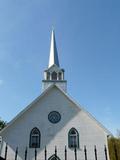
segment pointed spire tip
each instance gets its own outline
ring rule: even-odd
[[[48,67],[50,67],[55,64],[59,67],[59,62],[57,50],[56,44],[55,37],[54,29],[52,29],[51,39],[50,52],[49,63]]]

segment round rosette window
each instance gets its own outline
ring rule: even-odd
[[[52,123],[57,123],[61,120],[61,116],[59,112],[55,111],[51,111],[53,112],[50,112],[48,116],[48,120]]]

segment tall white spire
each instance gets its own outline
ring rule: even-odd
[[[50,52],[49,63],[48,68],[55,64],[59,67],[59,62],[57,50],[55,38],[55,34],[53,29],[52,28],[51,39]]]
[[[49,86],[54,85],[55,85],[59,87],[66,92],[67,90],[67,82],[68,81],[64,80],[64,69],[60,68],[59,63],[58,55],[57,50],[55,38],[55,34],[53,29],[52,28],[51,39],[50,50],[50,54],[48,68],[44,70],[44,79],[42,81],[42,86],[43,90],[46,90]]]

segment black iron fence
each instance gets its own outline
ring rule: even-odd
[[[4,157],[0,157],[0,160],[7,160],[8,156],[7,158],[8,148],[8,146],[6,145],[5,149],[5,153]],[[89,158],[87,152],[87,148],[88,147],[84,146],[84,160],[89,160]],[[94,159],[97,160],[98,160],[97,148],[98,147],[94,146],[93,151],[94,155]],[[73,149],[74,159],[72,160],[77,160],[78,158],[77,148],[75,148]],[[104,146],[104,150],[103,150],[105,158],[105,160],[108,160],[108,154],[106,146]],[[16,146],[15,155],[13,159],[16,160],[17,160],[19,152],[19,148],[17,147]],[[28,158],[28,151],[27,146],[24,152],[24,160],[27,160]],[[54,156],[54,160],[59,160],[58,156],[57,158],[57,151],[58,153],[57,148],[55,145]],[[68,160],[67,157],[67,148],[65,145],[64,154],[64,160]],[[115,159],[118,160],[118,155],[117,150],[115,145],[114,147]],[[44,160],[48,160],[47,155],[47,149],[45,146],[44,153]],[[37,160],[37,148],[35,148],[34,151],[34,159]]]

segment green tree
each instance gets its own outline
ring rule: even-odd
[[[118,128],[117,131],[117,136],[120,140],[120,130]]]
[[[4,121],[0,119],[0,131],[5,127],[7,123]]]
[[[120,138],[112,137],[108,139],[108,146],[109,150],[110,160],[117,160],[118,157],[118,160],[120,160]],[[116,159],[116,157],[117,157],[117,158]]]

